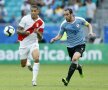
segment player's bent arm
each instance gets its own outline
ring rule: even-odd
[[[42,34],[44,33],[37,31],[37,37],[40,42],[42,39]]]
[[[93,32],[92,25],[90,23],[86,22],[85,24],[88,28],[89,32],[89,34],[93,34]]]
[[[43,32],[41,31],[40,30],[42,30],[40,29],[40,30],[34,29],[34,33],[36,33],[37,34],[38,41],[41,41],[42,39]],[[42,29],[43,30],[43,29]]]
[[[56,41],[61,39],[62,35],[57,35],[55,38]]]
[[[24,31],[24,28],[20,26],[19,25],[17,32],[17,34],[22,35],[29,35],[31,33],[28,31]]]

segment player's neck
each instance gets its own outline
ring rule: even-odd
[[[71,17],[70,21],[68,22],[73,23],[75,21],[75,17]]]
[[[31,18],[34,20],[34,21],[38,19],[38,16],[34,17]]]
[[[70,21],[74,22],[75,21],[75,17],[72,17],[72,20]]]

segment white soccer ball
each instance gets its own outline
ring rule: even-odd
[[[14,27],[9,25],[8,27],[7,25],[4,29],[4,33],[5,35],[10,37],[10,36],[14,35],[15,31]]]

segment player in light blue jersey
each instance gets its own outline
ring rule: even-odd
[[[62,79],[62,83],[63,82],[65,86],[67,86],[75,70],[78,70],[81,77],[82,76],[83,78],[83,74],[81,65],[78,64],[78,61],[79,59],[82,55],[85,50],[85,40],[84,29],[83,31],[82,26],[87,26],[89,31],[89,35],[93,36],[94,37],[95,35],[92,30],[92,28],[91,24],[90,24],[84,19],[80,17],[75,17],[73,14],[73,13],[72,9],[71,9],[68,8],[64,10],[64,16],[65,20],[63,21],[61,25],[60,30],[57,36],[51,39],[51,43],[52,43],[57,40],[60,40],[64,33],[65,31],[67,35],[67,47],[68,53],[71,59],[71,64],[69,68],[67,77]]]

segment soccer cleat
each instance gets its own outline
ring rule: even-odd
[[[63,82],[65,86],[67,86],[69,82],[64,78],[62,78],[62,82]]]
[[[38,86],[37,85],[35,81],[32,81],[32,85],[34,86]]]
[[[85,76],[82,74],[80,74],[80,77],[83,78]]]
[[[27,66],[30,71],[33,71],[32,66],[30,65],[28,66]]]

